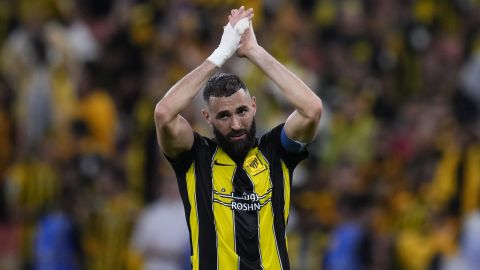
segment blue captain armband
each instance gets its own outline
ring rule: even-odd
[[[308,145],[308,143],[304,143],[291,139],[286,135],[285,130],[286,129],[282,128],[281,135],[281,143],[285,150],[286,150],[289,152],[295,153],[299,153],[305,150],[305,149]]]

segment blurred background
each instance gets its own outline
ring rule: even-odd
[[[175,82],[207,58],[218,44],[230,9],[243,5],[255,8],[254,27],[259,43],[307,83],[325,102],[319,137],[310,147],[311,157],[300,165],[294,176],[291,214],[288,229],[288,244],[292,269],[360,270],[365,269],[431,270],[435,269],[476,270],[480,264],[480,130],[478,117],[480,101],[480,0],[345,0],[249,1],[191,0],[0,0],[0,269],[91,269],[95,270],[124,269],[188,269],[190,252],[187,228],[173,173],[156,144],[153,116],[154,105]],[[232,58],[222,70],[235,73],[241,77],[258,100],[257,122],[260,135],[282,121],[293,109],[272,84],[256,67],[244,59]],[[204,135],[211,134],[200,113],[203,102],[199,99],[182,114]]]

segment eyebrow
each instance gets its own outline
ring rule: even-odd
[[[248,106],[244,105],[239,107],[236,109],[236,112],[238,112],[242,110],[248,110],[249,109]]]
[[[222,111],[218,112],[215,116],[216,118],[220,118],[225,115],[229,115],[231,113],[227,110]]]
[[[226,110],[224,110],[219,112],[214,116],[217,118],[219,118],[225,115],[230,115],[230,111]],[[236,113],[242,110],[249,110],[248,106],[244,105],[241,106],[235,109],[235,111]]]

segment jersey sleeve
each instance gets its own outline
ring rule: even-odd
[[[201,149],[202,140],[202,136],[201,136],[196,132],[194,132],[194,142],[190,150],[188,150],[184,152],[177,157],[173,159],[169,157],[164,153],[164,155],[169,162],[176,173],[183,173],[187,172],[187,171],[194,160],[195,158],[195,153]]]
[[[286,150],[282,144],[281,139],[281,133],[283,129],[284,123],[282,123],[271,130],[260,138],[260,144],[262,149],[268,153],[265,153],[269,156],[277,156],[284,161],[288,168],[292,169],[296,167],[299,162],[307,158],[309,154],[308,150],[306,148],[303,150],[297,153]]]

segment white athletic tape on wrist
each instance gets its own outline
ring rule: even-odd
[[[250,20],[248,18],[244,18],[240,20],[235,24],[235,25],[234,29],[237,35],[241,36],[245,31],[245,30],[249,28],[250,24]]]
[[[207,59],[211,62],[220,67],[234,54],[237,48],[240,41],[241,37],[245,30],[249,28],[250,24],[250,20],[247,18],[243,18],[237,22],[233,28],[229,22],[224,28],[224,31],[219,45],[211,55]]]

